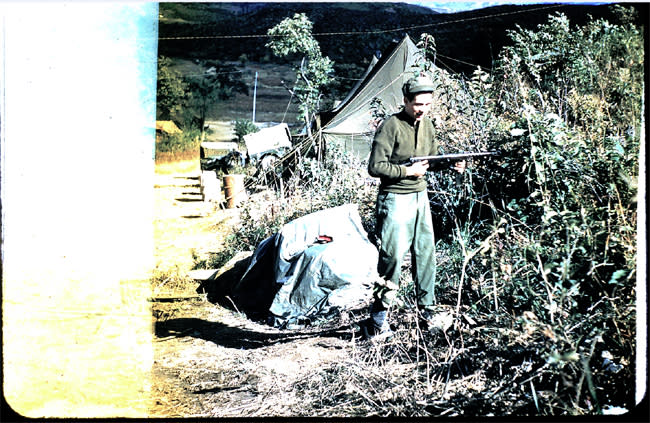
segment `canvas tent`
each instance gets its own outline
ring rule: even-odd
[[[407,80],[418,72],[416,65],[418,49],[407,34],[389,53],[385,54],[378,60],[373,61],[359,83],[352,89],[347,97],[335,108],[329,111],[321,113],[322,136],[325,143],[329,145],[335,143],[343,146],[346,151],[351,151],[363,158],[368,157],[373,136],[379,122],[374,119],[372,113],[372,103],[374,98],[379,99],[388,114],[397,113],[403,103],[402,86]]]

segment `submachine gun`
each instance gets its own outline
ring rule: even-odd
[[[456,162],[474,158],[494,156],[501,156],[501,151],[488,151],[486,152],[472,152],[449,154],[445,154],[429,156],[418,156],[412,157],[405,161],[400,163],[401,164],[407,165],[426,160],[429,162],[429,170],[441,170]],[[460,185],[462,178],[462,174],[455,174],[455,184]]]
[[[398,164],[407,165],[426,160],[431,165],[435,165],[443,163],[452,163],[477,157],[496,156],[501,156],[501,151],[488,151],[486,152],[472,152],[449,154],[445,154],[429,156],[418,156],[412,157]]]

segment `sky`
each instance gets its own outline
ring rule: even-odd
[[[509,1],[505,0],[499,1],[428,1],[406,0],[405,2],[427,7],[443,12],[451,13],[484,8],[493,6],[509,4],[509,5],[520,4],[532,4],[555,3],[569,3],[596,4],[608,3],[610,2],[582,1],[558,1],[542,0],[538,1],[530,0],[513,0]]]

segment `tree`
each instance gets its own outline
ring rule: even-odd
[[[170,59],[164,56],[160,56],[158,60],[157,83],[157,119],[162,120],[172,120],[181,110],[185,97],[186,85],[179,73],[171,68],[172,63]]]
[[[239,71],[232,65],[227,65],[214,61],[208,61],[203,64],[207,69],[204,74],[186,77],[187,84],[189,88],[189,93],[187,99],[187,105],[192,111],[194,119],[194,123],[201,131],[201,136],[203,136],[206,118],[217,102],[229,99],[237,92],[248,95],[248,87],[241,79],[241,71]]]
[[[333,70],[333,62],[327,57],[323,56],[319,45],[312,35],[312,29],[313,25],[306,15],[302,14],[295,14],[293,18],[287,18],[268,31],[271,41],[265,44],[272,49],[273,54],[279,57],[288,57],[296,55],[302,55],[299,65],[294,65],[294,70],[296,74],[296,80],[292,92],[300,106],[301,116],[305,121],[308,131],[313,115],[319,108],[322,95],[321,88],[331,82],[331,74]]]

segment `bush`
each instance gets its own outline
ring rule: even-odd
[[[156,144],[156,152],[173,153],[180,153],[197,149],[200,144],[200,131],[197,129],[185,129],[182,133],[170,135],[163,135]]]
[[[243,141],[243,137],[251,133],[255,133],[259,131],[259,129],[252,121],[248,120],[236,120],[234,130],[239,142],[242,143]]]
[[[547,359],[547,368],[538,372],[548,389],[559,378],[573,381],[573,388],[555,392],[569,404],[558,409],[564,413],[598,413],[605,402],[622,402],[628,409],[633,406],[633,389],[629,383],[614,395],[608,391],[623,377],[633,378],[633,367],[625,367],[624,375],[602,372],[594,358],[611,353],[631,362],[635,348],[634,279],[636,264],[636,210],[634,206],[635,186],[629,183],[638,174],[639,128],[642,92],[641,76],[642,50],[633,52],[629,49],[642,41],[637,29],[596,21],[583,28],[571,28],[565,16],[552,16],[537,32],[519,30],[511,34],[514,42],[500,57],[501,66],[496,73],[499,83],[494,86],[495,114],[502,113],[512,126],[512,133],[517,134],[518,157],[508,162],[515,166],[502,168],[497,180],[515,180],[517,171],[525,175],[525,186],[518,191],[527,195],[510,195],[505,207],[494,209],[495,221],[503,218],[502,231],[488,242],[491,269],[476,267],[491,276],[493,288],[499,295],[499,307],[522,314],[521,331],[532,330],[546,337],[546,346],[541,352]],[[628,95],[625,105],[618,100],[623,85]],[[490,232],[475,231],[472,235],[487,240]],[[584,381],[589,385],[583,395]],[[481,274],[469,276],[480,280]]]
[[[512,315],[522,344],[533,345],[544,360],[529,372],[536,389],[554,393],[552,398],[535,399],[535,410],[540,413],[569,414],[599,413],[605,404],[617,404],[631,409],[634,405],[634,361],[635,341],[636,211],[635,205],[640,135],[643,49],[641,33],[636,28],[595,21],[582,28],[572,28],[566,18],[558,14],[534,31],[512,31],[513,45],[503,50],[493,76],[478,71],[468,80],[439,71],[433,76],[441,84],[443,101],[433,113],[444,145],[452,151],[494,149],[503,151],[502,159],[474,164],[459,182],[445,175],[428,175],[437,237],[438,300],[456,307],[458,317],[467,309],[505,321]],[[615,373],[603,371],[599,364],[604,356],[613,356],[627,364]],[[626,101],[621,103],[621,89],[626,92]],[[613,388],[621,382],[625,387]]]

